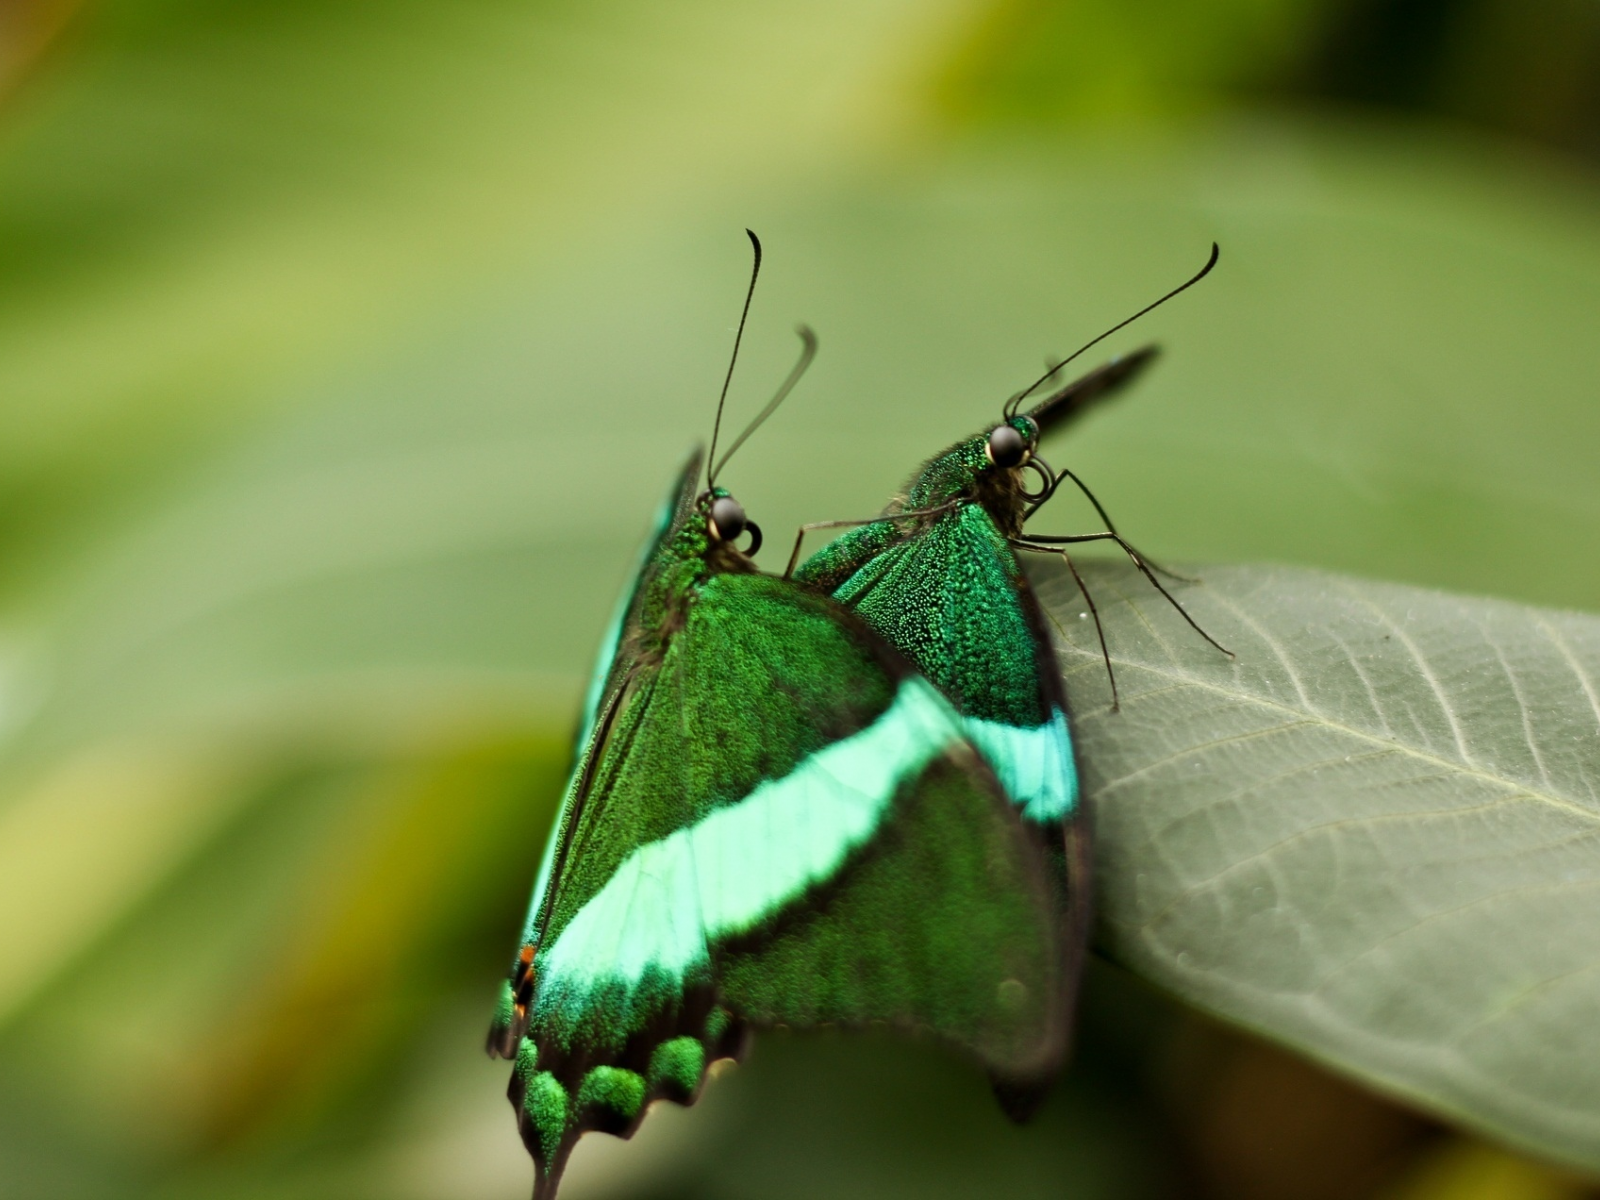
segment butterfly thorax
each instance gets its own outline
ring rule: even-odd
[[[756,564],[730,541],[714,536],[708,516],[712,503],[730,494],[724,488],[714,488],[698,497],[693,515],[657,550],[654,573],[642,599],[639,625],[634,634],[640,659],[647,663],[659,663],[676,633],[682,629],[700,588],[711,578],[720,574],[756,572]]]

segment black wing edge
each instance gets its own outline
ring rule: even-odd
[[[1115,359],[1062,387],[1026,413],[1039,427],[1041,433],[1047,433],[1074,420],[1099,401],[1110,398],[1131,384],[1161,353],[1159,345],[1151,343]]]
[[[1083,775],[1076,735],[1070,741],[1080,793],[1073,814],[1062,821],[1060,846],[1065,892],[1061,898],[1065,911],[1062,933],[1063,970],[1066,982],[1065,1041],[1062,1052],[1063,1063],[1070,1058],[1076,1025],[1076,1009],[1093,926],[1093,899],[1092,816],[1082,784]],[[1030,579],[1019,563],[1017,579],[1019,601],[1035,647],[1044,701],[1070,716],[1056,652]],[[1015,1121],[1027,1120],[1043,1099],[1044,1093],[996,1079],[994,1083],[997,1099]]]
[[[628,1141],[636,1134],[657,1101],[689,1108],[699,1100],[709,1077],[719,1069],[719,1063],[742,1062],[750,1047],[752,1025],[736,1015],[721,1009],[728,1022],[714,1033],[707,1018],[717,1009],[711,989],[705,987],[688,996],[684,1011],[665,1021],[666,1028],[648,1029],[636,1034],[622,1054],[607,1062],[644,1073],[651,1048],[675,1036],[695,1036],[701,1043],[705,1058],[694,1086],[685,1089],[661,1082],[648,1090],[632,1118],[621,1122],[601,1112],[583,1112],[564,1136],[553,1157],[546,1159],[536,1129],[522,1108],[527,1083],[514,1071],[506,1093],[517,1116],[519,1133],[535,1167],[533,1200],[553,1200],[571,1153],[584,1134],[600,1132]],[[589,1062],[574,1060],[566,1062],[563,1083],[571,1093],[576,1082],[588,1068]]]

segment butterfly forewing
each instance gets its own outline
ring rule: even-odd
[[[1046,824],[1073,817],[1080,805],[1076,774],[1050,642],[1017,559],[988,513],[978,504],[963,504],[909,531],[883,549],[864,537],[842,537],[802,567],[798,579],[821,583],[903,653],[950,698],[966,719],[969,736],[988,754],[1008,793],[1031,821]]]

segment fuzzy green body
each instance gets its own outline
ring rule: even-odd
[[[1061,998],[1066,981],[1044,859],[943,697],[857,619],[826,596],[753,571],[748,559],[710,535],[693,490],[699,461],[690,464],[599,670],[584,723],[586,733],[490,1037],[490,1051],[514,1059],[511,1095],[538,1172],[537,1194],[548,1194],[573,1143],[587,1129],[629,1133],[652,1098],[691,1101],[711,1060],[739,1054],[747,1026],[887,1023],[931,1031],[979,1056],[999,1078],[1027,1085],[1054,1072],[1064,1037]]]

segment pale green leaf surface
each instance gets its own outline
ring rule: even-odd
[[[1202,642],[1127,564],[1089,563],[1084,570],[1104,623],[1123,703],[1114,713],[1092,621],[1066,569],[1054,560],[1035,567],[1042,598],[1063,636],[1060,652],[1087,790],[1095,814],[1102,945],[1115,958],[1192,1003],[1266,1034],[1429,1108],[1542,1153],[1600,1167],[1600,1074],[1595,1073],[1590,1039],[1600,1003],[1600,700],[1600,619],[1283,567],[1207,568],[1203,584],[1175,589],[1196,620],[1239,656],[1231,662]]]

